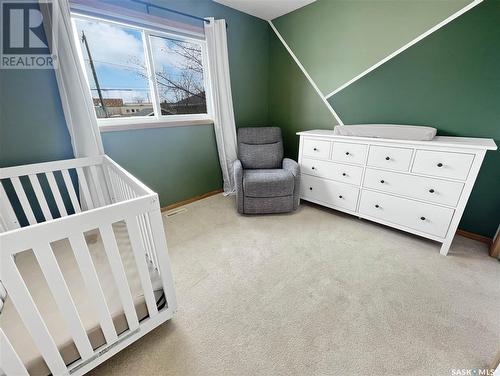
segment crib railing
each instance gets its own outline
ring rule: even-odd
[[[97,157],[58,161],[5,168],[0,169],[0,192],[2,204],[0,215],[0,225],[4,231],[38,223],[80,212],[83,210],[105,205],[107,196],[109,204],[109,194],[102,188],[106,188],[99,176],[102,172],[97,169],[102,169],[103,156]]]
[[[110,193],[112,202],[118,202],[133,199],[145,194],[155,194],[150,189],[130,174],[108,157],[105,157],[104,163],[105,169],[110,185]],[[158,268],[158,262],[152,241],[152,228],[150,219],[145,213],[138,216],[140,235],[144,245],[148,259],[157,270]]]
[[[167,248],[157,195],[108,157],[101,156],[0,169],[0,178],[4,184],[7,179],[12,185],[13,190],[8,196],[1,183],[0,188],[2,206],[0,210],[3,233],[0,233],[0,280],[34,342],[53,375],[61,375],[70,373],[82,374],[104,360],[98,359],[103,349],[93,349],[63,275],[51,247],[51,243],[63,239],[68,239],[86,289],[95,300],[100,325],[108,348],[125,336],[133,334],[137,338],[172,316],[176,308],[176,301]],[[67,324],[81,360],[69,367],[65,364],[51,335],[16,265],[15,255],[26,250],[32,250],[60,312]],[[117,333],[94,265],[84,236],[86,232],[98,229],[128,325],[126,333]],[[125,222],[140,279],[149,316],[145,323],[139,322],[112,225],[121,221]],[[2,348],[2,366],[21,374],[28,374],[4,332],[0,329],[0,344]],[[159,273],[167,303],[165,308],[158,311],[148,267],[148,262],[152,263]],[[42,184],[46,181],[52,195],[60,217],[53,215],[55,211],[47,197],[47,189],[42,189]],[[115,345],[106,357],[119,350],[120,346]],[[24,214],[30,225],[21,227]],[[35,214],[37,201],[43,215]],[[14,209],[15,197],[19,199],[20,207]],[[76,177],[70,177],[73,170]],[[58,182],[55,175],[61,175]]]

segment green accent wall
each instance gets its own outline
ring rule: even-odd
[[[273,36],[270,42],[271,53],[270,58],[270,119],[272,125],[282,127],[285,155],[296,159],[298,154],[298,147],[299,139],[295,132],[311,129],[332,129],[337,123],[335,119],[324,103],[278,38]]]
[[[470,0],[427,0],[385,0],[381,1],[363,0],[356,1],[336,0],[320,0],[272,21],[323,93],[329,93],[445,19],[471,2]]]
[[[445,135],[494,138],[500,146],[500,27],[500,2],[496,0],[487,0],[381,66],[335,95],[328,100],[345,124],[374,123],[392,123],[435,126],[439,135]],[[500,151],[488,152],[459,228],[493,238],[500,221],[500,196],[497,191],[500,180]],[[282,95],[274,98],[270,117],[275,118],[277,113],[286,113],[286,107],[291,97],[296,102],[309,101],[309,91],[305,90],[302,94],[284,89]],[[290,75],[286,69],[280,76],[280,70],[276,68],[271,77],[271,87],[278,87],[286,82],[287,88],[292,88],[306,79]],[[314,129],[317,116],[316,111],[303,110],[300,118],[305,119],[302,129]],[[300,18],[302,23],[294,25],[299,30],[308,20],[298,16],[294,13],[309,14],[308,6],[286,16],[292,19]],[[324,65],[322,69],[335,73],[338,65],[320,59],[315,63]],[[298,129],[296,125],[283,122],[284,134],[290,134]],[[316,39],[309,29],[306,33],[311,41]],[[294,45],[293,39],[285,39],[290,46]],[[364,50],[366,41],[357,47]],[[285,64],[272,61],[271,66]],[[309,22],[316,23],[317,18],[310,18]],[[289,65],[294,62],[288,54]],[[274,42],[271,47],[281,49]],[[273,50],[271,57],[277,55]],[[354,76],[361,72],[352,72]],[[290,106],[289,111],[296,111]]]
[[[161,128],[102,133],[105,152],[112,158],[157,192],[162,206],[193,197],[222,187],[222,181],[213,129],[213,125]],[[69,135],[67,131],[53,71],[11,70],[0,70],[0,166],[8,166],[69,158],[73,157]],[[235,117],[237,126],[267,125],[269,117],[268,86],[270,28],[268,24],[264,21],[211,1],[187,0],[152,0],[156,4],[202,17],[225,18],[228,24],[228,46]],[[109,2],[132,7],[144,11],[144,7],[133,3],[108,0]],[[151,8],[151,12],[158,16],[166,15]],[[176,21],[183,21],[177,16]]]
[[[488,0],[468,12],[332,97],[330,102],[346,124],[365,123],[395,123],[429,125],[438,128],[438,134],[445,135],[494,138],[500,146],[500,2],[495,0]],[[492,238],[500,221],[500,197],[498,185],[500,181],[500,151],[489,151],[459,227]]]

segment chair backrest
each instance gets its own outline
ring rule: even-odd
[[[281,129],[277,127],[247,127],[245,128],[239,128],[237,136],[238,140],[238,156],[244,169],[273,169],[282,167],[283,153],[283,144],[282,140]]]

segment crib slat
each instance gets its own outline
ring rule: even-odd
[[[46,175],[48,182],[55,200],[58,209],[61,216],[61,217],[66,216],[68,215],[58,186],[55,179],[53,172],[47,172]]]
[[[157,253],[154,249],[153,239],[154,239],[150,221],[149,217],[146,213],[144,216],[144,220],[146,224],[146,227],[147,237],[151,244],[152,250],[152,261],[156,266],[158,265],[158,261],[156,253]]]
[[[127,184],[125,188],[127,193],[127,198],[130,199],[134,198],[134,195],[132,190]]]
[[[94,180],[95,189],[96,189],[99,202],[100,206],[105,206],[106,204],[104,197],[102,186],[97,171],[96,166],[93,165],[89,167],[92,177],[93,182]]]
[[[125,201],[127,199],[125,190],[125,186],[123,181],[119,175],[117,173],[117,178],[118,184],[120,191],[122,200]]]
[[[95,304],[99,314],[100,324],[102,330],[107,343],[108,344],[115,342],[118,338],[112,319],[105,297],[104,293],[101,287],[96,270],[89,252],[88,246],[82,233],[68,237],[76,260],[86,287],[90,295],[95,300]]]
[[[29,224],[36,224],[37,222],[23,187],[18,177],[11,177],[11,181],[21,205],[25,215],[28,220]]]
[[[130,194],[127,186],[127,182],[125,180],[121,179],[122,185],[123,183],[123,193],[125,197],[125,200],[130,200]],[[121,176],[119,177],[121,178]]]
[[[100,175],[102,177],[100,181],[101,182],[102,192],[104,196],[104,201],[108,204],[112,203],[112,199],[111,198],[112,194],[111,189],[108,172],[105,164],[99,164],[101,165],[96,165],[96,168],[99,173],[99,177]]]
[[[10,342],[1,328],[0,329],[0,351],[2,359],[2,364],[0,368],[7,375],[12,375],[27,376],[29,375],[24,365],[12,346]]]
[[[144,214],[140,216],[142,221],[145,240],[145,241],[148,245],[149,249],[148,254],[150,260],[157,269],[157,261],[155,257],[155,251],[154,246],[153,239],[150,227],[148,227],[148,219],[147,215],[144,215]]]
[[[148,229],[146,221],[146,215],[142,215],[139,217],[141,217],[143,228],[145,243],[147,244],[148,254],[150,261],[154,263],[156,267],[157,265],[154,261],[154,255],[155,251],[153,241],[153,239],[149,230]]]
[[[14,212],[1,182],[0,183],[0,213],[5,226],[9,229],[15,229],[20,227],[19,222]]]
[[[29,174],[29,179],[33,188],[39,204],[42,210],[44,217],[46,221],[49,220],[53,219],[52,215],[49,208],[44,194],[42,190],[41,186],[37,177],[35,174],[31,174],[30,176]]]
[[[11,256],[2,258],[2,282],[9,293],[9,297],[14,305],[25,326],[31,335],[35,344],[40,352],[52,374],[57,375],[63,375],[67,373],[67,368],[52,337],[49,332],[16,266]]]
[[[99,229],[111,270],[117,286],[120,298],[128,324],[130,330],[134,330],[139,327],[138,319],[127,278],[125,272],[118,247],[114,233],[111,224],[107,224],[99,227]]]
[[[148,267],[146,263],[145,252],[141,241],[139,229],[138,220],[136,217],[131,217],[126,219],[126,223],[129,237],[134,255],[141,282],[142,287],[146,303],[150,317],[154,317],[158,312],[155,298],[153,293],[153,289]]]
[[[109,201],[111,204],[116,202],[115,199],[115,192],[114,192],[109,171],[109,165],[104,163],[100,165],[101,170],[104,176],[105,181],[108,195],[109,197]]]
[[[119,181],[121,185],[123,193],[123,198],[124,200],[128,200],[129,199],[128,194],[126,187],[126,183],[125,182],[119,174]]]
[[[122,187],[124,194],[124,199],[126,200],[130,199],[128,189],[127,191],[127,186],[125,181],[123,180],[121,176],[120,177],[120,181],[122,185],[123,189]]]
[[[115,171],[113,171],[114,180],[115,184],[115,188],[117,192],[118,201],[124,201],[125,198],[124,198],[122,186],[118,175],[117,175]]]
[[[33,247],[33,251],[35,255],[49,287],[52,294],[61,313],[68,325],[72,337],[82,359],[84,360],[90,358],[93,354],[93,350],[82,322],[79,315],[64,278],[58,265],[52,249],[49,244],[41,244]]]
[[[171,272],[171,265],[165,235],[161,213],[159,209],[147,214],[149,216],[155,249],[155,253],[158,259],[158,265],[165,295],[167,302],[168,308],[175,312],[177,308],[177,302],[174,287],[173,278]]]
[[[81,211],[80,205],[73,185],[73,184],[70,176],[68,170],[61,170],[61,171],[66,188],[70,197],[71,202],[75,212],[76,213],[82,212]]]
[[[129,194],[131,199],[136,198],[137,196],[136,194],[130,185],[127,185],[128,191],[129,189],[130,194]]]
[[[154,251],[151,247],[150,243],[149,242],[150,239],[148,239],[143,215],[140,215],[139,218],[140,230],[146,254],[150,261],[152,261],[152,254]]]
[[[119,193],[116,179],[114,171],[108,166],[108,172],[111,183],[112,195],[113,193],[114,201],[115,203],[120,201]]]
[[[78,167],[77,169],[76,167],[77,174],[79,181],[79,186],[80,186],[84,201],[88,210],[94,208],[94,204],[93,204],[89,189],[89,188],[85,174],[82,168]]]
[[[107,166],[109,179],[111,184],[111,189],[113,197],[113,202],[115,203],[120,201],[119,196],[119,192],[118,192],[116,180],[114,171],[109,167],[111,166]]]

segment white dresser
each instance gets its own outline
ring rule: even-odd
[[[487,150],[496,150],[497,146],[492,139],[452,137],[436,137],[431,141],[414,141],[338,136],[327,130],[300,131],[299,163],[301,167],[301,199],[319,204],[437,241],[442,243],[441,254],[447,254]]]

